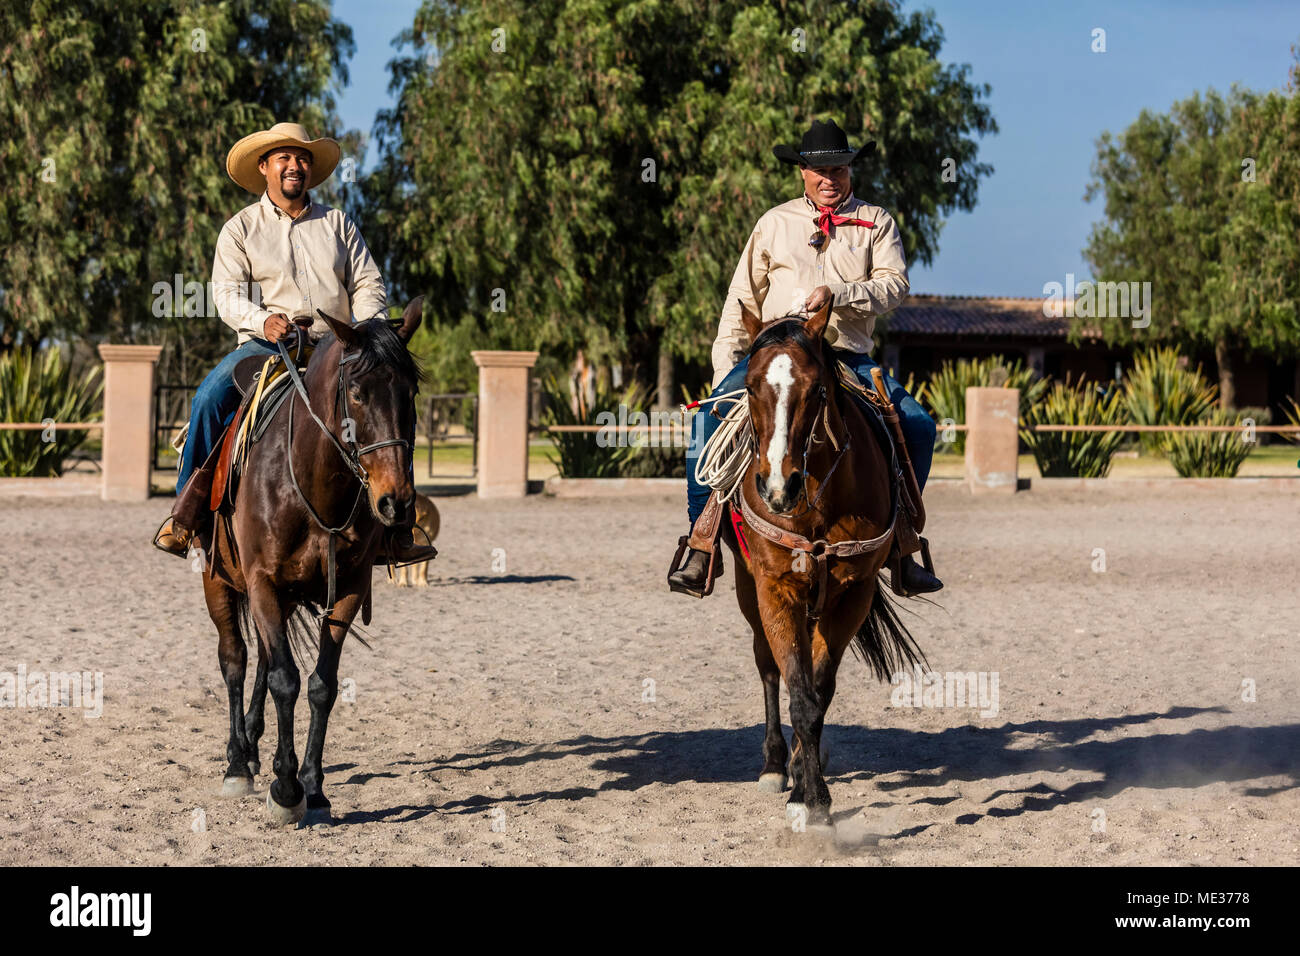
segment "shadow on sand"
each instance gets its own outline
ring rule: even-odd
[[[1283,786],[1246,788],[1245,796],[1265,796],[1300,786],[1300,724],[1258,727],[1231,726],[1214,729],[1164,730],[1164,723],[1227,711],[1223,708],[1175,707],[1166,712],[1057,721],[1044,720],[990,727],[960,726],[934,732],[838,725],[829,732],[835,748],[830,784],[876,779],[873,786],[881,794],[1034,773],[1085,772],[1099,777],[1057,789],[1041,782],[1020,789],[994,791],[983,804],[1016,794],[1017,805],[957,816],[956,824],[971,824],[983,817],[1008,817],[1114,795],[1130,788],[1193,787],[1216,782],[1237,782],[1275,776],[1290,778]],[[582,800],[606,791],[632,791],[657,783],[752,783],[758,776],[763,727],[736,727],[609,737],[584,736],[540,745],[498,739],[480,750],[436,759],[396,762],[435,776],[444,771],[463,773],[517,767],[578,757],[612,778],[596,787],[575,787],[501,796],[473,795],[443,803],[347,814],[342,823],[395,819],[408,822],[431,813],[479,813],[501,804],[525,805],[548,800]],[[1096,734],[1143,727],[1144,735],[1101,741],[1088,739]],[[919,833],[930,823],[887,835],[865,835],[861,845]],[[906,801],[912,804],[945,805],[959,798],[944,793]],[[857,809],[836,813],[837,820],[856,815]],[[872,808],[891,808],[896,802],[876,802]]]

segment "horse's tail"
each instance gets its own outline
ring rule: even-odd
[[[855,654],[867,664],[879,680],[888,681],[894,674],[918,665],[929,666],[925,656],[906,627],[902,623],[888,595],[882,579],[878,579],[868,615],[852,641]]]
[[[308,671],[314,668],[319,654],[320,643],[325,627],[325,611],[313,602],[303,602],[295,605],[286,622],[286,634],[291,652],[299,669]],[[237,609],[240,631],[247,644],[258,634],[246,593],[239,593],[237,599]],[[354,622],[349,628],[349,634],[365,647],[371,649],[367,634]],[[259,637],[257,642],[259,650],[267,645]]]

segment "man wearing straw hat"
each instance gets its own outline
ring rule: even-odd
[[[235,366],[246,356],[278,353],[276,342],[291,331],[290,315],[316,316],[308,335],[315,340],[330,330],[316,310],[338,317],[354,317],[358,321],[387,317],[385,284],[355,224],[343,212],[312,200],[309,191],[330,177],[341,157],[338,142],[329,138],[312,139],[298,123],[281,123],[240,139],[227,154],[226,167],[231,180],[260,198],[227,221],[218,238],[212,273],[213,298],[222,320],[238,334],[238,346],[209,373],[194,395],[188,434],[178,469],[177,503],[153,542],[163,551],[185,557],[197,531],[206,519],[212,476],[208,459],[238,407],[241,398],[232,378]],[[432,559],[434,549],[414,546],[409,527],[393,530],[392,551],[396,563]]]

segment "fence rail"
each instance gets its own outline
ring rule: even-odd
[[[71,423],[54,423],[50,424],[40,423],[10,423],[0,422],[0,430],[15,430],[19,431],[32,430],[44,430],[48,428],[53,428],[57,430],[80,430],[97,429],[101,430],[106,426],[101,422]]]
[[[1249,428],[1256,432],[1273,433],[1300,433],[1300,425],[1292,426],[1203,425],[1152,426],[1148,425],[1061,425],[1045,424],[1021,427],[1038,432],[1235,432]],[[627,432],[672,431],[690,431],[687,425],[627,426],[621,429],[616,425],[554,425],[543,427],[543,431],[561,433],[595,433],[612,429]],[[969,426],[962,423],[947,424],[939,423],[937,429],[964,432],[969,431]]]

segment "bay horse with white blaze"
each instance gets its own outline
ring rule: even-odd
[[[408,304],[398,329],[381,318],[351,325],[320,313],[332,330],[317,345],[300,379],[282,343],[294,391],[275,412],[265,432],[249,447],[233,503],[215,516],[204,591],[209,614],[219,634],[219,661],[228,690],[230,723],[223,796],[252,793],[268,687],[274,700],[278,729],[273,781],[268,789],[267,808],[274,822],[307,826],[331,823],[330,803],[323,793],[322,753],[328,718],[337,695],[339,662],[343,643],[359,610],[368,624],[372,568],[386,528],[399,524],[414,505],[411,459],[415,425],[414,399],[423,375],[405,346],[421,321],[422,297]],[[293,651],[317,654],[307,688],[311,716],[301,774],[293,740],[294,709],[301,683]],[[245,642],[257,640],[258,666],[248,712],[242,710],[247,657]]]
[[[794,740],[788,815],[812,828],[829,828],[831,798],[823,775],[821,739],[825,716],[835,691],[837,668],[851,643],[879,678],[925,659],[881,592],[878,576],[889,555],[902,492],[899,468],[882,421],[874,422],[840,385],[833,351],[824,340],[830,304],[804,321],[792,316],[763,328],[761,320],[742,307],[743,323],[752,343],[745,382],[754,450],[732,509],[740,511],[740,535],[729,522],[724,532],[736,558],[738,602],[753,631],[755,658],[764,688],[766,728],[759,788],[778,793],[787,786],[787,744],[782,732],[779,690],[782,677],[789,691]]]

